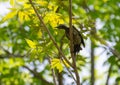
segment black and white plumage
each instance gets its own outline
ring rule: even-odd
[[[73,29],[73,40],[74,48],[74,52],[75,54],[79,52],[81,49],[82,51],[81,44],[85,47],[84,41],[82,36],[78,30],[73,26],[72,25]],[[70,36],[69,31],[70,31],[69,27],[65,26],[64,24],[61,24],[55,28],[64,29],[65,31],[66,36],[70,41]]]

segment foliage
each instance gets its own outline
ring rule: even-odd
[[[55,46],[42,23],[39,20],[36,14],[28,0],[11,0],[7,1],[1,0],[0,2],[7,2],[12,6],[7,10],[11,11],[4,16],[0,16],[0,53],[0,85],[25,85],[29,84],[42,85],[49,85],[47,84],[53,85],[52,76],[53,78],[52,68],[57,74],[62,73],[66,80],[68,78],[73,78],[71,74],[72,73],[75,73],[71,70],[73,70],[66,60],[60,58],[61,55]],[[111,75],[111,79],[114,78],[114,80],[111,85],[115,84],[120,84],[120,76],[117,74],[120,74],[120,60],[114,53],[110,52],[109,47],[114,48],[120,55],[120,23],[119,25],[120,19],[120,0],[73,0],[72,4],[73,18],[73,24],[79,29],[82,34],[86,42],[86,44],[89,43],[89,38],[96,45],[92,48],[97,49],[102,48],[106,53],[106,61],[104,62],[104,66],[112,65],[112,69],[110,73]],[[67,59],[71,62],[69,45],[69,41],[64,35],[64,31],[54,28],[60,24],[64,24],[69,25],[69,15],[68,11],[69,7],[68,0],[33,0],[34,5],[38,11],[39,15],[41,15],[44,22],[47,27],[55,40],[55,41],[60,48]],[[88,52],[89,45],[86,45],[86,47],[82,52],[78,53],[76,62],[77,66],[79,72],[84,73],[84,68],[88,70],[87,65],[90,65],[90,59],[87,53],[90,54],[90,51]],[[90,84],[90,78],[85,75],[82,79],[81,83],[84,85]],[[106,82],[106,80],[95,78],[101,82],[101,83],[97,85],[101,85]],[[98,72],[94,75],[96,76],[100,73]],[[99,59],[103,56],[99,55]],[[87,52],[84,53],[84,50],[87,50]],[[69,73],[68,70],[73,72]],[[49,59],[53,59],[50,61],[49,63]],[[101,38],[103,39],[101,43]],[[108,43],[107,45],[106,47],[106,43]],[[109,73],[109,71],[106,72]],[[97,58],[96,61],[97,63]]]

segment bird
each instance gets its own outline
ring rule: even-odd
[[[84,48],[85,46],[84,40],[81,34],[80,35],[80,31],[79,31],[74,27],[76,26],[72,26],[73,30],[73,40],[74,52],[73,50],[74,54],[76,54],[81,50],[82,50],[81,44],[82,45],[83,45]],[[64,29],[65,30],[65,34],[69,41],[70,39],[70,28],[63,24],[61,24],[56,27],[56,28],[60,29]]]

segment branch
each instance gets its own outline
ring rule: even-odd
[[[57,85],[56,77],[54,69],[51,69],[53,78],[54,85]],[[49,56],[48,59],[48,60],[51,66],[51,60]]]
[[[113,54],[114,55],[120,60],[120,53],[116,50],[114,49],[109,46],[108,47],[109,49]]]
[[[63,85],[63,73],[61,72],[56,71],[57,75],[58,83],[58,85]],[[61,37],[60,42],[60,50],[63,51],[63,44],[64,44],[63,40],[65,36],[65,34]],[[58,57],[58,58],[62,60],[64,59],[61,58],[61,56],[60,51]],[[61,62],[65,63],[63,61]],[[67,66],[66,67],[67,69]]]
[[[72,73],[66,65],[64,60],[62,59],[61,59],[67,70],[69,72],[71,76],[74,80],[76,83],[76,80]],[[63,43],[64,45],[63,40],[65,36],[65,34],[64,34],[61,39],[60,42],[61,40],[60,45],[60,49],[63,50]],[[61,56],[59,52],[59,58]],[[61,85],[60,83],[59,85]],[[62,85],[63,85],[63,84],[62,83]]]
[[[102,38],[99,37],[99,35],[95,34],[92,35],[93,37],[94,38],[100,42],[102,44],[104,44],[108,49],[109,47],[109,49],[112,53],[114,55],[119,59],[120,59],[120,53],[116,50],[109,46],[107,42]]]
[[[73,33],[72,20],[72,0],[69,0],[69,20],[70,34],[70,49],[71,55],[73,62],[74,71],[76,76],[76,84],[79,85],[80,85],[80,80],[79,75],[77,70],[76,61],[76,54],[75,56],[74,51],[73,38]]]
[[[22,58],[26,56],[24,55],[16,54],[10,53],[8,50],[4,49],[1,45],[0,48],[1,49],[5,52],[6,55],[0,55],[1,60],[2,59],[7,58],[14,58],[12,57],[17,58]]]
[[[75,78],[72,73],[66,65],[63,59],[62,60],[62,61],[66,67],[67,71],[69,72],[71,76],[74,80],[76,82],[77,82]]]
[[[112,63],[109,68],[108,74],[107,78],[106,83],[105,85],[109,85],[109,81],[111,73],[112,67]]]
[[[74,52],[72,51],[74,51],[73,38],[73,33],[72,20],[72,0],[69,0],[69,22],[70,34],[69,32],[70,36],[70,47],[71,57],[74,58],[75,56],[74,57]]]
[[[44,77],[40,76],[40,74],[35,71],[31,70],[29,67],[25,66],[22,66],[31,72],[34,76],[43,82],[47,83],[45,84],[48,85],[53,85],[53,84],[49,82],[42,78]]]
[[[94,57],[94,50],[93,45],[94,45],[91,39],[91,85],[94,85],[95,80],[94,73],[94,62],[95,64]]]
[[[48,34],[53,43],[58,50],[62,56],[71,67],[74,67],[72,65],[67,59],[64,55],[63,53],[58,46],[56,42],[51,34],[49,30],[42,19],[42,16],[40,16],[37,10],[34,5],[33,6],[32,0],[29,0],[29,1],[33,8],[40,22],[41,22]]]
[[[7,59],[12,58],[23,58],[25,56],[17,55],[0,55],[0,59],[4,59],[7,58],[5,59],[9,58]]]

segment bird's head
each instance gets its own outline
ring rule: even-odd
[[[63,24],[58,25],[56,28],[61,29],[65,29],[65,30],[69,28],[65,25]]]

